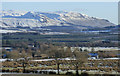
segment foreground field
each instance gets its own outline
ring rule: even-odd
[[[39,74],[4,74],[0,76],[77,76],[75,75],[51,75]],[[110,74],[88,74],[90,75],[86,74],[83,74],[78,76],[120,76],[120,75]]]
[[[39,74],[4,74],[1,76],[69,76],[67,75],[51,75]]]

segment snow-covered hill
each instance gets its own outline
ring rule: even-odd
[[[49,26],[71,26],[75,27],[74,26],[81,29],[83,28],[96,27],[103,27],[110,26],[114,26],[116,25],[112,23],[107,20],[103,19],[100,19],[92,17],[87,16],[87,15],[75,12],[60,12],[62,11],[58,12],[60,11],[54,12],[25,12],[19,11],[21,12],[17,11],[18,12],[10,10],[8,11],[3,11],[2,16],[2,21],[0,21],[0,23],[2,23],[2,25],[0,25],[0,27],[6,27],[4,28],[13,27],[17,27],[19,26],[24,27],[28,26],[26,27],[34,27]]]

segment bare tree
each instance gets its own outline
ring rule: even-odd
[[[59,74],[60,64],[60,62],[59,62],[61,58],[65,57],[65,53],[63,48],[55,46],[53,46],[50,48],[49,55],[50,56],[51,56],[55,58],[57,67],[58,74]]]
[[[87,58],[88,56],[87,52],[80,52],[80,51],[76,49],[77,50],[74,50],[73,54],[75,58],[76,59],[74,63],[73,63],[76,69],[76,76],[80,75],[79,74],[78,69],[79,71],[79,67],[82,67],[85,62],[87,62]]]
[[[20,56],[22,59],[21,58],[20,63],[22,63],[23,71],[24,74],[26,71],[26,67],[27,67],[29,63],[29,59],[30,60],[28,56],[30,55],[26,55],[28,54],[24,51],[26,50],[23,50]]]

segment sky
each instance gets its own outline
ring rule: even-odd
[[[119,0],[0,0],[3,2],[119,2]]]
[[[115,24],[118,24],[118,2],[2,2],[2,9],[5,10],[11,10],[26,11],[32,11],[47,12],[62,11],[69,11],[67,12],[72,11],[77,12],[85,14],[89,16],[93,16],[94,17],[106,19]]]

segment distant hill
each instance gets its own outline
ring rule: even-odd
[[[116,26],[116,25],[112,23],[105,19],[101,19],[93,17],[91,17],[87,15],[76,12],[66,12],[62,11],[52,12],[28,12],[16,11],[10,10],[8,11],[3,11],[2,16],[3,20],[1,21],[0,22],[1,23],[3,24],[1,25],[0,26],[1,27],[7,28],[12,27],[37,27],[52,26],[68,26],[79,29],[84,29],[97,27],[101,28],[102,27]]]

